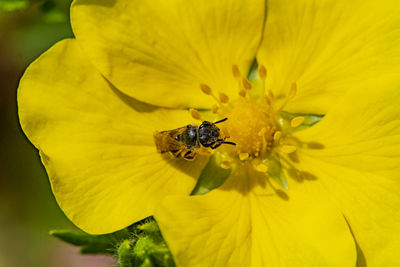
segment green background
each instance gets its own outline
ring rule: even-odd
[[[60,267],[91,267],[114,266],[111,257],[81,255],[77,253],[78,249],[49,236],[48,232],[53,229],[65,228],[75,229],[58,207],[51,192],[49,182],[36,150],[26,138],[21,130],[18,122],[16,96],[19,79],[29,64],[56,42],[64,38],[73,36],[69,21],[69,9],[70,1],[59,0],[45,1],[13,0],[0,0],[0,267],[37,267],[55,266]]]

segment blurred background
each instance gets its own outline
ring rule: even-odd
[[[52,194],[47,176],[40,162],[37,151],[28,141],[21,130],[18,122],[17,111],[16,94],[19,80],[28,65],[56,42],[67,37],[73,36],[70,26],[69,17],[70,0],[0,0],[0,267],[45,267],[49,266],[66,267],[114,266],[112,257],[81,255],[77,253],[78,249],[49,236],[48,232],[53,229],[75,229],[58,207]]]

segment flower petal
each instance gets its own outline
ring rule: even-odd
[[[274,89],[277,95],[287,94],[291,87],[291,83],[297,82],[298,92],[296,97],[288,104],[287,109],[292,112],[320,114],[325,114],[344,92],[351,90],[353,86],[360,84],[367,85],[374,79],[383,74],[390,73],[400,73],[400,2],[393,0],[376,1],[372,0],[358,0],[354,1],[336,0],[268,0],[268,11],[264,37],[257,59],[264,64],[268,71],[267,86]]]
[[[260,177],[260,174],[251,173],[247,175],[235,172],[237,176],[232,175],[222,187],[202,196],[186,197],[168,197],[156,211],[155,216],[160,226],[162,233],[174,255],[178,266],[354,266],[356,259],[356,250],[354,242],[346,222],[337,208],[328,202],[316,192],[311,191],[309,187],[296,184],[292,184],[288,194],[278,190],[274,191],[270,185],[265,185],[265,177]]]
[[[210,108],[210,97],[201,92],[199,85],[206,84],[215,90],[237,96],[237,86],[232,77],[232,64],[238,64],[246,75],[254,58],[261,38],[264,21],[264,0],[257,0],[249,2],[237,0],[208,1],[178,0],[165,1],[161,0],[116,0],[112,1],[98,0],[75,0],[71,12],[71,21],[75,36],[100,72],[125,93],[142,101],[160,106],[175,107],[195,107]]]
[[[298,150],[296,162],[297,168],[313,174],[321,186],[321,192],[332,196],[344,214],[363,253],[368,266],[400,266],[400,259],[397,254],[400,249],[400,242],[398,237],[400,233],[400,98],[400,87],[399,76],[394,79],[380,79],[370,86],[380,89],[374,90],[356,89],[328,113],[319,123],[308,130],[296,133],[297,138],[305,145]]]
[[[160,199],[169,194],[190,194],[205,162],[201,159],[189,163],[183,160],[175,160],[157,153],[153,139],[154,130],[163,130],[176,128],[192,122],[188,112],[153,108],[123,95],[115,89],[90,65],[74,39],[61,41],[44,54],[28,68],[21,81],[18,92],[19,114],[22,127],[27,136],[39,150],[50,179],[55,196],[60,206],[65,213],[77,226],[90,233],[104,233],[118,230],[150,215]]]

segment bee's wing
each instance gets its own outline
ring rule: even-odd
[[[182,142],[177,141],[175,138],[181,134],[185,131],[186,127],[182,127],[176,129],[154,133],[154,138],[158,153],[162,153],[179,150],[186,147],[185,146]]]

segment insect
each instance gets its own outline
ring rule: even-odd
[[[158,132],[155,131],[154,138],[158,153],[170,153],[175,157],[182,157],[187,160],[193,160],[199,153],[202,146],[208,148],[215,149],[223,144],[237,145],[232,142],[226,142],[225,138],[221,138],[220,129],[215,124],[223,122],[227,120],[226,118],[213,123],[204,120],[200,126],[194,125],[189,125],[176,129]]]

